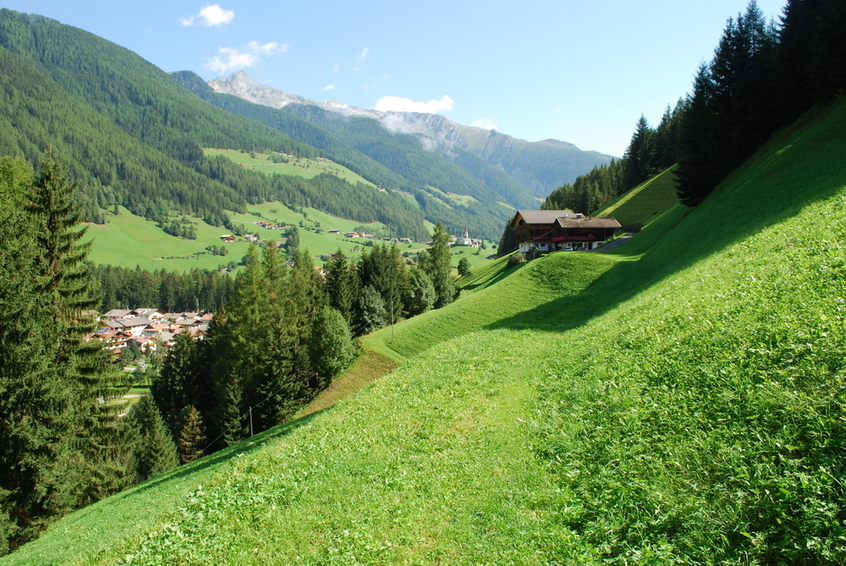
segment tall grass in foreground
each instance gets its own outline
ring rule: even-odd
[[[686,232],[671,234],[640,262],[656,282],[626,303],[567,335],[571,345],[550,361],[537,424],[537,445],[566,496],[559,501],[562,524],[578,535],[580,543],[562,554],[566,562],[587,552],[606,563],[841,564],[846,554],[846,491],[844,487],[846,360],[846,173],[846,105],[840,104],[819,121],[774,141],[679,227]]]

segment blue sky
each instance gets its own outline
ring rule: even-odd
[[[639,2],[602,0],[430,0],[424,1],[384,0],[232,1],[156,0],[121,2],[110,0],[0,0],[0,7],[44,15],[104,37],[135,52],[165,71],[192,70],[207,80],[242,70],[262,83],[315,100],[336,100],[356,107],[439,112],[455,122],[491,128],[531,142],[552,138],[574,143],[582,149],[622,156],[641,114],[655,127],[665,108],[689,92],[698,64],[711,58],[727,19],[746,10],[747,0],[643,0]],[[778,17],[786,0],[757,0],[767,19]]]

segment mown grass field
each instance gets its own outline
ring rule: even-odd
[[[451,307],[397,325],[392,342],[383,331],[365,342],[405,360],[401,367],[340,402],[196,465],[204,476],[180,470],[61,520],[39,541],[0,561],[8,564],[841,564],[846,552],[846,513],[843,456],[846,445],[846,166],[846,100],[773,137],[761,152],[739,169],[697,210],[674,206],[614,253],[558,253],[506,272],[498,262],[478,272],[478,286]]]

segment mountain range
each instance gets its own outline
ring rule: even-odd
[[[200,217],[213,225],[227,225],[227,211],[244,212],[247,203],[280,201],[291,206],[311,207],[362,222],[384,222],[400,235],[426,241],[428,234],[424,221],[443,222],[453,234],[468,229],[473,235],[496,239],[514,208],[532,208],[551,190],[611,158],[551,140],[530,143],[491,131],[455,124],[438,115],[403,113],[376,113],[335,103],[317,103],[262,86],[242,73],[208,84],[191,71],[167,73],[130,51],[87,32],[44,17],[4,9],[0,11],[0,140],[0,155],[21,155],[36,165],[49,146],[64,161],[79,184],[87,218],[97,220],[99,212],[118,204],[157,222],[187,214]],[[208,147],[286,153],[312,159],[321,158],[337,162],[383,190],[324,174],[314,178],[271,176],[247,170],[224,158],[205,155]],[[265,96],[263,105],[244,99]]]
[[[535,197],[544,198],[553,190],[566,182],[572,182],[579,175],[596,165],[610,161],[611,156],[592,151],[583,151],[573,144],[553,139],[530,142],[491,130],[458,124],[439,114],[408,112],[385,112],[354,107],[335,101],[318,102],[268,86],[254,80],[242,71],[214,79],[208,83],[215,92],[234,95],[253,103],[280,109],[288,107],[294,112],[297,105],[310,105],[348,117],[361,117],[376,120],[387,131],[394,134],[405,134],[417,137],[426,148],[454,160],[457,150],[469,151],[512,176],[529,189]]]

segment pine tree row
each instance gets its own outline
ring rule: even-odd
[[[753,0],[743,14],[729,20],[710,64],[700,66],[695,79],[693,93],[688,96],[682,118],[679,140],[679,166],[676,170],[680,200],[686,205],[696,206],[734,169],[760,147],[776,129],[786,126],[814,105],[828,103],[846,89],[846,4],[840,0],[789,0],[783,11],[779,26],[768,24]]]
[[[696,206],[735,168],[753,153],[776,129],[786,126],[814,105],[828,103],[846,89],[846,4],[839,0],[788,0],[778,26],[766,22],[761,11],[752,0],[744,13],[729,19],[711,63],[699,66],[691,93],[672,110],[668,107],[657,129],[651,128],[645,118],[641,117],[623,159],[599,167],[552,192],[542,204],[541,209],[569,209],[588,213],[599,209],[606,203],[676,163],[677,190],[682,204]],[[508,245],[499,249],[507,253]]]

